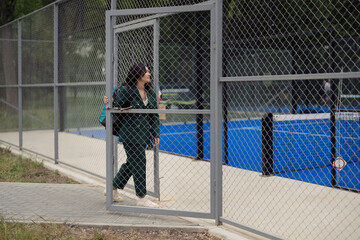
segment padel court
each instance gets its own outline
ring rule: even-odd
[[[329,114],[274,115],[272,131],[272,169],[273,175],[326,186],[332,186],[331,182],[333,169],[337,186],[360,191],[360,113],[354,113],[340,113],[336,115],[335,128],[336,151],[335,155],[337,159],[342,159],[338,168],[332,168],[331,157],[331,125]],[[259,172],[259,177],[262,172],[262,152],[270,149],[264,149],[263,139],[262,119],[251,119],[249,120],[233,120],[228,122],[228,139],[227,166]],[[195,123],[161,125],[161,138],[160,151],[186,156],[192,159],[197,157],[197,136]],[[203,160],[210,160],[210,123],[203,123]],[[74,133],[101,139],[105,139],[105,129],[72,131]]]

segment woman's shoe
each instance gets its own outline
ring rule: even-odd
[[[113,189],[113,201],[118,202],[122,202],[123,200],[123,199],[118,192],[117,189]],[[103,193],[104,195],[105,197],[106,195],[106,188]]]

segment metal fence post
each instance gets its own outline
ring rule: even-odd
[[[262,175],[269,176],[273,174],[274,173],[273,168],[273,114],[271,112],[264,114],[264,115],[262,119]]]
[[[105,24],[106,32],[106,94],[110,100],[112,98],[113,80],[112,76],[113,72],[113,53],[112,55],[113,40],[112,17],[108,11],[106,14],[106,26]],[[114,171],[113,160],[114,148],[112,131],[112,127],[108,127],[106,130],[106,189],[107,193],[106,198],[106,207],[108,210],[111,206],[112,200],[112,181],[114,174],[113,169]],[[106,113],[106,125],[109,126],[112,124],[112,116],[109,110]],[[109,107],[112,107],[112,101],[109,101]]]
[[[222,74],[222,1],[216,1],[215,7],[211,11],[211,78],[211,164],[211,209],[215,216],[215,221],[217,225],[221,224],[220,218],[222,215],[222,83],[219,81]]]
[[[116,137],[114,136],[112,141],[113,143],[113,158],[112,156],[113,162],[113,168],[114,176],[115,176],[118,170],[118,137]],[[113,69],[112,73],[113,79],[116,79],[118,75],[118,59],[117,57],[113,57],[113,61],[112,63]],[[112,46],[116,46],[113,51],[114,56],[117,56],[118,52],[118,41],[116,37],[114,36],[113,35],[114,41],[114,45]],[[115,0],[111,0],[111,7],[110,5],[111,10],[116,10],[117,6],[116,8],[117,1]],[[116,24],[116,18],[112,18],[111,22],[111,26],[117,25]]]
[[[58,47],[58,17],[59,17],[58,10],[58,4],[54,4],[54,37],[53,35],[54,41],[54,92],[54,160],[56,165],[58,162],[59,157],[58,152],[58,62],[58,52],[59,54]]]
[[[159,55],[160,27],[160,23],[159,19],[157,19],[154,26],[154,67],[153,65],[154,77],[153,75],[155,86],[157,99],[159,99],[159,92],[156,90],[159,89]],[[154,147],[154,188],[155,196],[160,199],[160,187],[159,158],[159,146]]]
[[[202,65],[204,52],[203,49],[202,34],[202,26],[201,24],[203,20],[203,16],[199,13],[195,13],[195,18],[194,22],[195,28],[195,41],[194,45],[195,53],[195,69],[196,67],[195,73],[196,103],[196,109],[204,109],[203,104],[203,69]],[[196,114],[196,131],[197,151],[196,160],[200,160],[204,158],[204,148],[203,125],[203,114]]]
[[[334,165],[335,158],[337,153],[336,152],[336,110],[338,111],[341,109],[336,109],[336,100],[337,86],[334,80],[335,79],[332,79],[329,99],[330,103],[330,136],[331,148],[330,146],[331,157],[330,162],[331,160],[331,183],[332,187],[337,185],[336,172]],[[336,42],[334,36],[334,30],[332,29],[331,28],[330,33],[329,46],[330,44],[329,72],[334,72],[335,67],[336,67],[334,59],[336,58],[334,49],[336,48]]]
[[[18,115],[19,135],[19,149],[22,150],[23,146],[23,138],[22,111],[22,20],[18,20],[18,109],[19,107]]]

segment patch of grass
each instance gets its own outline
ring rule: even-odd
[[[45,223],[24,224],[13,221],[6,221],[3,216],[0,216],[0,239],[33,239],[44,240],[48,239],[65,240],[89,239],[100,240],[111,239],[110,235],[98,231],[102,229],[88,228],[85,229],[65,224],[43,224]]]
[[[24,240],[29,239],[45,240],[49,239],[60,240],[76,240],[80,239],[97,240],[110,240],[114,239],[125,240],[166,240],[170,239],[175,240],[221,240],[217,237],[204,232],[196,233],[186,232],[178,230],[159,230],[149,231],[123,230],[112,228],[80,227],[82,226],[69,225],[65,223],[61,224],[49,224],[41,223],[27,224],[17,223],[19,222],[5,220],[3,216],[0,215],[0,239],[20,239]]]
[[[61,175],[58,171],[52,171],[44,167],[43,163],[37,162],[32,160],[28,158],[24,158],[20,156],[12,154],[10,149],[0,148],[0,182],[21,182],[44,183],[78,183],[71,179]]]

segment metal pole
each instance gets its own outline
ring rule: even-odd
[[[114,57],[112,52],[113,44],[112,18],[108,11],[106,13],[106,94],[110,100],[112,98],[113,80],[113,57]],[[112,202],[112,180],[114,176],[113,159],[114,149],[112,131],[112,127],[108,127],[106,130],[106,193],[107,191],[106,200],[106,209],[110,209]],[[112,116],[109,110],[106,113],[106,126],[112,126]],[[109,101],[108,105],[111,109],[112,105],[112,101]]]
[[[59,120],[58,127],[58,131],[62,132],[65,131],[65,127],[66,105],[66,93],[67,87],[65,86],[60,86],[62,87],[58,87],[58,114]],[[64,55],[63,51],[64,45],[65,40],[64,42],[65,37],[61,35],[61,31],[65,31],[60,29],[59,27],[58,40],[58,52],[57,50],[58,56],[58,82],[63,83],[65,82],[64,63]],[[62,6],[60,9],[58,4],[58,15],[63,16],[65,16],[65,10]],[[64,24],[62,23],[66,20],[64,18],[58,18],[58,26]]]
[[[160,31],[160,21],[161,20],[157,19],[154,25],[154,57],[153,76],[154,82],[157,99],[159,99],[159,91],[158,93],[159,85],[159,51]],[[159,158],[159,146],[154,147],[154,190],[156,197],[160,199],[160,189]]]
[[[22,116],[22,20],[18,20],[18,110],[18,115],[19,135],[19,149],[22,150],[23,146],[23,128],[22,121],[23,123]]]
[[[333,186],[337,185],[336,176],[336,170],[333,164],[335,160],[336,152],[336,137],[335,114],[335,104],[336,98],[335,94],[336,88],[334,80],[331,84],[330,99],[330,105],[331,103],[330,112],[330,140],[331,144],[330,148],[331,156],[331,185]]]
[[[298,85],[297,81],[291,80],[291,104],[292,108],[291,113],[293,114],[297,114],[298,95]],[[297,73],[296,64],[296,60],[295,58],[297,54],[297,50],[296,45],[297,47],[297,42],[295,38],[297,36],[293,36],[291,40],[291,75],[293,75]]]
[[[224,82],[223,85],[223,108],[224,134],[224,164],[228,166],[228,145],[229,147],[228,138],[228,108],[229,104],[228,99],[228,83]],[[227,66],[228,66],[229,57],[230,57],[228,53],[229,51],[229,46],[225,44],[224,43],[223,56],[224,54],[223,61],[223,66],[222,73],[225,78],[228,74],[228,70]]]
[[[211,154],[211,197],[210,195],[211,203],[211,210],[214,215],[217,226],[221,224],[220,218],[222,215],[222,83],[219,81],[222,74],[222,8],[223,2],[220,0],[216,2],[215,7],[211,11],[211,78]]]
[[[211,10],[210,29],[211,34],[210,39],[210,112],[210,170],[210,214],[216,218],[215,213],[216,209],[215,199],[216,201],[215,194],[216,189],[215,186],[216,158],[215,154],[216,154],[215,150],[216,146],[216,131],[215,110],[216,104],[215,97],[217,93],[215,90],[216,86],[215,69],[215,52],[216,54],[215,47],[215,21],[215,9]]]
[[[330,148],[331,156],[331,183],[332,187],[337,185],[336,174],[336,170],[333,164],[335,160],[336,154],[336,122],[335,124],[336,116],[336,111],[335,107],[336,97],[336,87],[334,79],[331,83],[330,88],[331,86],[330,95],[330,140],[331,144]],[[335,61],[334,63],[335,55],[335,45],[336,41],[334,37],[334,31],[333,28],[330,32],[330,62],[329,66],[330,66],[329,72],[334,72],[335,66]]]
[[[298,113],[297,112],[298,96],[299,89],[298,88],[298,82],[293,80],[291,80],[291,103],[292,109],[291,113],[294,114]],[[296,45],[296,41],[294,39],[292,42],[292,49],[291,54],[292,52],[292,58],[291,63],[292,67],[291,74],[296,74],[297,72],[295,68],[296,64],[295,58],[296,52],[296,50],[294,49]]]
[[[58,81],[58,55],[59,51],[58,46],[58,28],[59,23],[58,20],[58,4],[54,4],[54,158],[55,164],[57,164],[59,159],[58,148],[58,85],[57,87]]]
[[[201,22],[202,24],[203,18],[202,13],[197,12],[195,15],[195,19],[194,23],[195,29],[195,72],[196,106],[197,109],[203,109],[203,76],[202,72],[203,68],[202,65],[203,53],[202,34],[202,30],[201,32],[202,27]],[[196,159],[198,160],[203,159],[203,131],[203,114],[196,114],[196,125],[197,153]]]
[[[113,44],[114,44],[113,51],[113,76],[112,74],[114,81],[116,78],[116,83],[118,83],[118,79],[117,81],[118,75],[118,50],[119,52],[118,47],[119,42],[117,37],[113,34],[114,41]],[[113,136],[113,153],[114,151],[113,158],[113,168],[114,176],[115,176],[118,170],[118,138],[117,136]],[[111,10],[116,10],[116,0],[111,0]],[[111,23],[111,25],[112,27],[116,25],[116,18],[112,18]]]
[[[273,114],[270,112],[263,115],[262,120],[262,175],[269,176],[273,174]]]

